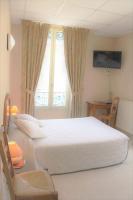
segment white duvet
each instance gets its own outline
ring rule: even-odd
[[[41,124],[43,125],[43,130],[46,137],[45,138],[32,140],[25,135],[26,140],[30,140],[30,152],[32,150],[31,154],[34,154],[34,158],[41,168],[49,169],[48,170],[50,174],[57,174],[66,173],[97,168],[104,167],[117,164],[123,162],[126,158],[128,150],[128,137],[119,131],[112,128],[106,125],[93,117],[88,117],[84,118],[67,119],[47,120],[41,120]],[[29,154],[27,145],[25,148]],[[33,147],[31,148],[31,142]]]

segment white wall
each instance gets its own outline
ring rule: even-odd
[[[121,99],[119,103],[118,111],[117,116],[116,127],[122,131],[124,131],[128,133],[133,134],[133,101],[132,101]]]
[[[108,72],[106,69],[100,68],[102,69],[94,68],[93,65],[93,50],[114,50],[115,42],[116,39],[109,37],[98,36],[96,35],[92,32],[90,32],[89,36],[89,40],[88,59],[88,67],[86,68],[84,80],[83,91],[83,99],[84,105],[83,113],[85,113],[86,107],[86,106],[85,102],[89,100],[104,100],[109,99],[109,77]]]
[[[22,74],[21,69],[21,42],[22,34],[21,25],[13,25],[11,28],[12,34],[15,39],[15,46],[11,52],[11,62],[10,79],[10,90],[12,102],[13,104],[18,106],[18,107],[21,112],[21,72]]]
[[[133,33],[119,38],[116,41],[115,47],[117,51],[118,50],[122,51],[122,66],[121,70],[113,70],[111,78],[111,84],[112,94],[114,95],[118,95],[120,98],[129,100],[133,101]]]
[[[0,0],[0,124],[2,123],[3,109],[3,105],[4,97],[7,92],[9,92],[9,80],[10,60],[10,53],[11,52],[7,51],[7,33],[10,33],[10,16],[8,0]]]
[[[119,96],[121,100],[119,106],[117,122],[117,127],[123,130],[132,134],[133,134],[133,33],[119,38],[118,38],[116,42],[116,49],[122,51],[122,66],[121,70],[113,71],[111,77],[111,85],[112,95],[115,96]]]

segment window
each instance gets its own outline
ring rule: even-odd
[[[64,36],[62,31],[58,31],[54,29],[49,32],[46,49],[43,62],[39,80],[38,83],[35,96],[35,106],[58,107],[62,107],[66,106],[67,98],[67,83],[68,83],[67,79],[67,75],[65,63],[64,50]]]

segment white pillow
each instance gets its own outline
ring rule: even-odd
[[[15,120],[15,123],[20,130],[28,135],[30,138],[35,139],[40,138],[44,138],[45,136],[44,131],[41,127],[40,128],[38,124],[33,121],[24,120],[20,119],[16,119],[18,120]]]
[[[19,119],[31,121],[37,121],[37,119],[32,116],[28,114],[17,114],[15,117],[14,115],[15,119]]]
[[[18,119],[26,120],[30,121],[34,121],[33,122],[38,124],[40,127],[44,127],[45,126],[43,122],[42,124],[41,121],[32,116],[28,114],[16,114],[18,115],[14,116],[15,120]]]

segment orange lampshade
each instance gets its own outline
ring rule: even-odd
[[[23,159],[23,152],[19,145],[14,141],[12,141],[8,143],[9,145],[9,149],[11,157],[12,162],[14,167],[16,166],[17,169],[18,165],[20,167],[18,168],[23,167],[24,163],[23,161],[22,163]]]
[[[11,106],[10,109],[11,115],[16,115],[18,112],[18,107],[15,105]]]

